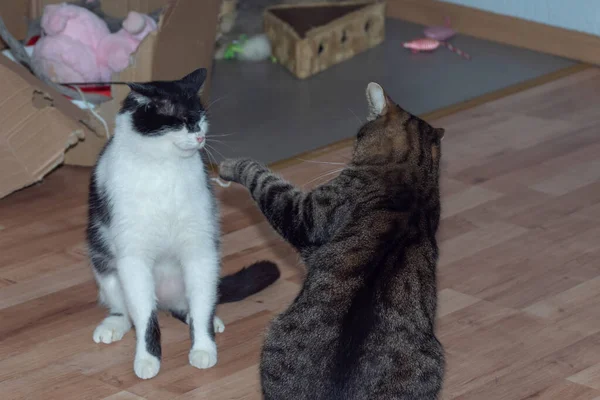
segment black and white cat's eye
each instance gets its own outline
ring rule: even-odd
[[[197,123],[186,123],[186,126],[187,128],[190,133],[196,133],[201,131],[202,129],[201,121]]]

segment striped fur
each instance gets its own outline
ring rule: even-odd
[[[221,165],[221,177],[245,185],[275,230],[299,251],[307,268],[307,276],[301,292],[287,310],[274,319],[267,334],[261,358],[261,381],[265,400],[272,400],[437,399],[442,385],[445,365],[443,348],[435,336],[437,243],[436,234],[440,218],[439,177],[440,141],[444,133],[398,107],[377,84],[370,84],[367,93],[370,106],[370,120],[359,130],[351,162],[335,179],[309,192],[303,192],[262,165],[250,159],[228,160]]]

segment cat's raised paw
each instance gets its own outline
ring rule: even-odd
[[[134,371],[136,375],[141,379],[149,379],[154,377],[158,374],[160,367],[160,361],[156,357],[148,356],[143,357],[136,357],[134,364]]]
[[[220,333],[224,332],[225,328],[225,324],[224,323],[219,317],[215,316],[213,320],[213,324],[214,332],[216,333]]]
[[[121,340],[127,332],[131,329],[131,325],[127,319],[122,316],[109,316],[102,321],[102,323],[97,326],[93,334],[93,339],[95,343],[102,343],[109,344]]]
[[[240,162],[246,161],[249,159],[227,159],[220,163],[219,170],[219,174],[220,178],[229,181],[236,181],[238,171],[236,171]]]
[[[217,355],[216,351],[210,351],[198,349],[192,349],[189,354],[189,361],[191,365],[197,368],[202,369],[207,369],[213,367],[217,362]]]

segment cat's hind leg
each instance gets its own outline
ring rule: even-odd
[[[99,301],[108,308],[109,314],[96,328],[93,333],[93,342],[109,344],[122,339],[132,326],[121,285],[116,274],[117,273],[102,273],[104,274],[95,273],[97,282],[99,287]]]
[[[219,317],[215,315],[213,318],[213,324],[214,332],[216,333],[220,333],[224,332],[225,328],[225,324],[224,323]]]

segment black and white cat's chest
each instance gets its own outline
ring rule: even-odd
[[[106,188],[107,193],[112,200],[116,220],[127,221],[134,225],[142,225],[158,223],[165,229],[171,228],[178,229],[209,223],[214,217],[212,196],[207,186],[207,177],[202,160],[199,155],[189,158],[160,161],[129,157],[108,157],[105,162],[99,165],[96,172],[99,183]]]

